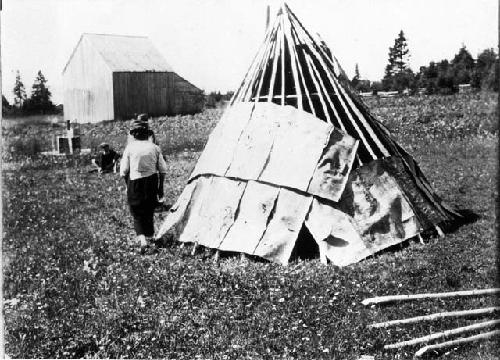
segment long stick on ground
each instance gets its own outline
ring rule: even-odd
[[[370,298],[364,299],[362,302],[363,305],[368,305],[389,302],[421,299],[438,298],[454,297],[465,296],[473,296],[482,295],[495,294],[500,292],[500,288],[493,288],[489,289],[471,290],[451,292],[435,293],[420,294],[400,295],[393,295]]]
[[[449,312],[434,313],[432,314],[404,319],[391,320],[386,322],[376,323],[368,325],[369,328],[383,328],[388,327],[394,325],[414,323],[422,321],[429,321],[444,318],[451,317],[468,316],[488,314],[495,312],[500,310],[500,307],[490,307],[486,308],[477,309],[469,310],[465,310]]]
[[[428,345],[418,350],[415,354],[416,357],[419,357],[425,354],[427,351],[439,349],[451,346],[467,343],[479,340],[487,339],[495,336],[496,335],[500,335],[500,330],[495,330],[488,332],[468,337],[431,345]]]
[[[384,346],[384,349],[394,349],[421,343],[440,338],[458,334],[469,331],[489,327],[500,323],[500,320],[492,320],[490,321],[482,322],[467,326],[457,328],[437,333],[432,334],[427,336],[421,337],[406,341],[396,343],[387,345]]]
[[[198,247],[198,242],[195,242],[193,245],[193,247],[191,253],[192,256],[195,255],[196,251]]]

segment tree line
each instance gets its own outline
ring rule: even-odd
[[[359,92],[398,91],[400,93],[406,91],[410,93],[416,93],[422,90],[427,94],[452,94],[458,92],[459,85],[466,84],[475,89],[480,89],[498,91],[499,83],[499,71],[500,67],[498,54],[492,48],[483,50],[475,60],[464,44],[458,51],[451,61],[445,59],[438,62],[431,61],[427,66],[421,66],[418,72],[414,72],[409,65],[410,52],[404,32],[401,30],[394,42],[393,46],[389,48],[388,59],[383,79],[379,81],[372,82],[361,79],[358,65],[356,64],[354,77],[350,81],[352,87]]]
[[[401,30],[395,40],[393,46],[389,48],[388,59],[383,79],[379,81],[372,82],[361,78],[358,64],[356,64],[354,77],[349,81],[352,88],[359,92],[368,92],[391,91],[406,92],[413,94],[423,91],[427,94],[452,94],[458,92],[459,85],[466,84],[475,89],[499,91],[500,67],[498,54],[492,48],[483,50],[475,60],[464,44],[451,61],[445,59],[438,62],[431,61],[427,66],[421,66],[418,72],[414,72],[409,65],[410,54],[405,33]],[[7,116],[16,116],[38,114],[54,114],[63,112],[61,106],[55,106],[51,100],[51,93],[47,85],[47,80],[40,70],[39,70],[32,86],[30,96],[28,97],[18,69],[13,90],[14,98],[12,106],[2,94],[2,115]],[[206,96],[206,107],[214,107],[223,100],[229,100],[233,93],[229,92],[222,94],[218,92],[212,92]]]
[[[19,71],[17,69],[15,83],[13,90],[14,97],[13,100],[13,104],[10,104],[6,98],[2,94],[2,114],[5,116],[18,116],[40,114],[56,114],[61,112],[60,107],[54,105],[51,100],[52,95],[47,85],[47,80],[40,70],[39,70],[32,86],[30,96],[27,96],[26,90]]]
[[[215,108],[223,101],[230,101],[234,93],[233,91],[227,91],[226,94],[223,94],[219,91],[213,91],[206,95],[205,96],[205,107],[210,108]]]

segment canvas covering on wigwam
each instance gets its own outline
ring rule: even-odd
[[[318,244],[320,251],[335,265],[347,265],[418,234],[421,228],[409,202],[395,179],[387,169],[392,170],[385,162],[376,161],[352,171],[352,166],[358,145],[358,141],[332,126],[292,107],[265,102],[259,103],[237,103],[225,113],[212,133],[185,189],[159,231],[160,237],[173,227],[181,242],[193,242],[208,247],[226,251],[242,252],[284,264],[289,260],[301,229],[305,225]]]
[[[341,68],[325,46],[311,36],[285,3],[281,8],[274,24],[267,32],[265,40],[230,105],[212,133],[185,188],[159,230],[157,238],[172,230],[180,242],[191,242],[211,248],[254,255],[286,265],[295,249],[300,232],[306,228],[316,243],[321,257],[336,265],[343,266],[356,262],[381,250],[415,236],[435,225],[455,220],[459,215],[436,196],[415,161],[390,137],[389,133],[369,112],[363,104],[341,80]]]

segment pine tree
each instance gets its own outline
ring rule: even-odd
[[[359,85],[360,77],[359,68],[357,63],[356,62],[355,69],[355,74],[351,81],[351,85],[353,89],[357,89],[358,83]]]
[[[32,89],[31,95],[29,101],[29,107],[32,111],[44,113],[53,110],[54,106],[50,99],[51,95],[50,91],[46,85],[47,81],[41,71],[39,70],[34,82]]]
[[[359,80],[360,80],[360,75],[358,63],[356,63],[355,68],[355,78]]]
[[[455,56],[451,63],[452,63],[453,73],[457,83],[460,84],[467,84],[471,82],[473,70],[475,65],[474,60],[472,56],[463,44],[458,53]]]
[[[406,38],[403,31],[401,30],[394,42],[394,46],[389,48],[389,63],[386,68],[386,75],[392,76],[403,72],[409,68],[409,58],[410,56]]]
[[[394,42],[394,46],[389,48],[388,61],[385,71],[384,79],[382,81],[385,90],[396,90],[401,91],[404,89],[409,87],[412,81],[414,76],[409,66],[409,60],[410,56],[406,38],[403,31],[401,30]]]
[[[20,109],[25,105],[27,98],[23,82],[22,83],[21,78],[19,70],[16,71],[16,75],[15,84],[13,89],[14,97],[14,106],[19,109]]]

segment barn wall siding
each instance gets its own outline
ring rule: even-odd
[[[173,114],[193,114],[202,111],[204,106],[204,96],[202,91],[178,75],[172,72],[175,91],[175,95],[173,107]]]
[[[63,74],[64,96],[64,119],[84,123],[92,122],[93,123],[105,120],[110,120],[114,118],[113,108],[112,85],[112,74],[109,68],[100,55],[92,47],[86,38],[82,38],[65,70]]]
[[[128,119],[139,113],[146,113],[152,116],[196,113],[202,111],[203,107],[203,96],[201,91],[178,75],[172,72],[115,72],[113,75],[113,92],[115,119]]]
[[[125,119],[130,118],[139,113],[147,113],[152,116],[157,116],[172,113],[172,100],[174,96],[173,89],[173,78],[172,73],[164,72],[115,72],[113,75],[113,91],[115,119]]]

